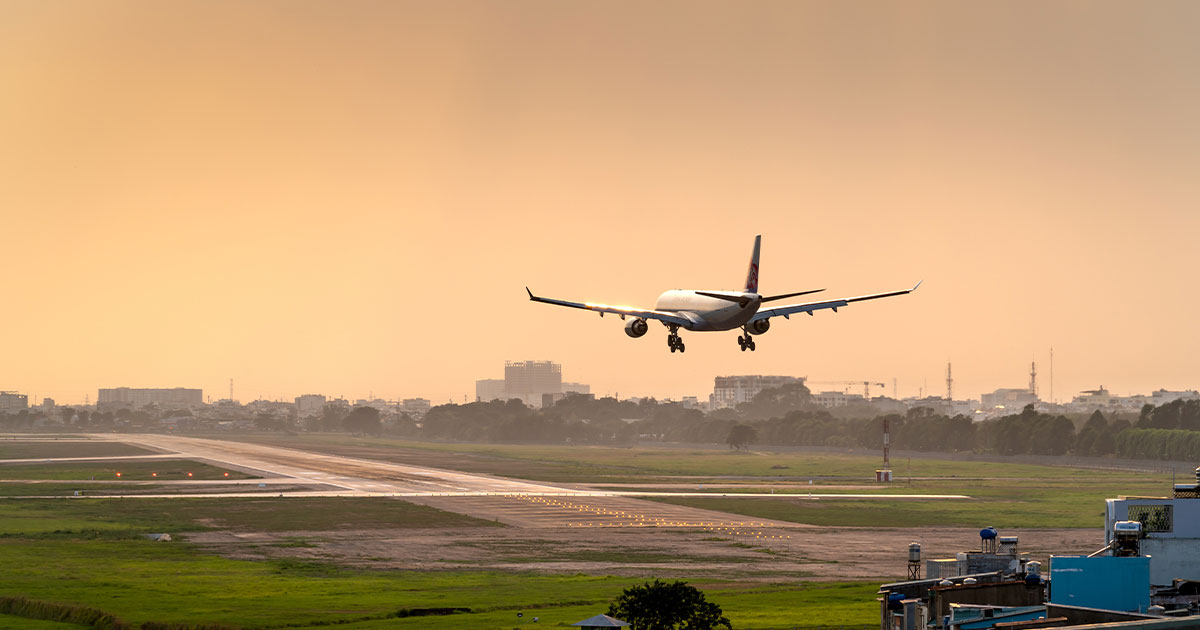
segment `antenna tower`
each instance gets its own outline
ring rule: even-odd
[[[898,396],[898,392],[897,379],[895,376],[893,379],[893,399],[898,400],[899,400]]]
[[[1030,392],[1036,400],[1037,394],[1037,375],[1036,362],[1031,362],[1030,379],[1030,383],[1029,388]]]
[[[232,404],[234,397],[234,382],[233,378],[230,378],[229,385],[229,399]]]
[[[953,383],[951,362],[948,362],[947,365],[946,380],[946,384],[947,400],[953,402],[952,387]]]

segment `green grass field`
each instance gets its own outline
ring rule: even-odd
[[[143,460],[121,461],[12,464],[0,464],[0,479],[19,480],[108,480],[141,481],[240,479],[251,479],[259,477],[238,471],[186,460],[164,460]]]
[[[766,452],[648,446],[628,447],[435,443],[379,438],[366,438],[337,434],[308,434],[289,436],[267,435],[248,436],[246,440],[322,452],[350,454],[472,472],[483,472],[543,481],[599,484],[621,482],[653,483],[657,480],[686,478],[698,483],[736,478],[766,482],[784,480],[807,482],[811,478],[816,485],[835,483],[873,483],[880,457],[872,455],[814,452]],[[1160,479],[1162,475],[1136,472],[1099,470],[1092,468],[1002,462],[917,459],[892,462],[897,487],[910,476],[916,479],[945,478],[955,484],[994,477],[1014,481],[1085,481],[1098,476],[1112,481],[1118,477],[1131,480]]]
[[[32,496],[55,497],[73,497],[77,491],[83,496],[131,496],[151,494],[171,494],[220,493],[224,492],[276,494],[285,489],[311,489],[305,486],[272,485],[262,488],[252,485],[219,484],[189,487],[190,492],[183,492],[180,486],[150,482],[139,482],[113,483],[66,481],[43,481],[38,483],[16,482],[0,482],[0,497],[28,497]]]
[[[149,455],[155,452],[132,445],[115,442],[66,442],[58,441],[24,442],[3,438],[0,442],[0,459],[26,459],[92,457],[112,457]]]
[[[543,625],[567,624],[605,610],[612,597],[640,580],[610,576],[507,574],[483,572],[445,572],[353,570],[315,562],[232,560],[204,554],[186,543],[100,540],[19,540],[0,539],[0,556],[7,566],[2,595],[20,595],[36,600],[64,602],[100,609],[128,622],[216,623],[249,628],[289,625],[300,627],[358,622],[340,627],[451,628],[512,628],[518,611],[541,618]],[[759,585],[752,588],[716,581],[693,581],[735,621],[735,627],[761,629],[828,626],[869,627],[878,610],[872,598],[877,584],[793,584]],[[472,612],[445,617],[387,618],[399,609],[468,608]],[[825,610],[823,614],[799,611],[811,608]]]
[[[402,537],[404,528],[495,527],[495,523],[388,498],[264,498],[247,499],[0,499],[0,596],[18,596],[100,609],[131,623],[162,622],[224,624],[237,628],[322,628],[334,624],[348,630],[494,628],[537,627],[560,627],[606,610],[614,595],[643,579],[611,576],[354,568],[304,560],[226,558],[187,542],[157,543],[141,539],[141,533],[222,530],[244,533],[389,528]],[[748,515],[823,525],[945,525],[1015,527],[1100,527],[1105,497],[1166,494],[1170,475],[1051,466],[940,460],[912,460],[912,484],[905,482],[907,467],[896,466],[901,482],[872,488],[885,493],[959,493],[973,496],[969,501],[899,501],[764,499],[712,496],[668,501]],[[877,462],[873,457],[824,453],[744,453],[703,449],[448,445],[329,436],[270,438],[282,445],[452,469],[563,483],[735,484],[726,494],[804,484],[812,478],[814,492],[862,492],[833,485],[866,484]],[[780,574],[769,583],[745,581],[733,573],[689,578],[721,607],[739,630],[782,630],[788,628],[869,628],[878,626],[877,582],[813,583]],[[508,555],[515,564],[581,559],[582,551],[515,546]],[[93,469],[72,463],[56,466],[0,466],[0,478],[21,467],[41,475],[40,479],[86,479]],[[0,627],[71,630],[73,626],[0,615]],[[400,609],[467,607],[471,612],[444,616],[393,617]],[[643,550],[633,561],[659,561],[672,556],[667,548],[660,554]],[[149,468],[121,466],[126,475],[146,475]],[[224,470],[213,468],[203,478],[223,478]],[[275,545],[310,547],[299,539]],[[200,471],[200,466],[175,461],[189,470]],[[162,469],[165,462],[142,462]]]
[[[7,630],[82,630],[85,626],[34,619],[30,619],[9,615],[0,615],[0,629]]]
[[[287,498],[266,497],[258,498],[133,499],[11,499],[0,501],[0,536],[28,537],[54,535],[60,537],[75,534],[93,535],[97,532],[116,535],[155,532],[173,533],[214,529],[269,532],[310,530],[463,527],[495,527],[497,523],[389,498],[362,499],[330,497]]]
[[[563,483],[592,479],[594,488],[629,489],[605,484],[642,483],[646,490],[697,490],[714,493],[714,498],[663,499],[673,503],[815,525],[873,525],[883,521],[899,527],[994,525],[998,527],[1103,527],[1104,499],[1120,496],[1162,496],[1170,493],[1170,474],[1062,466],[932,459],[895,461],[896,482],[876,485],[872,479],[879,460],[865,455],[803,452],[764,453],[657,447],[554,447],[535,445],[438,444],[309,434],[284,439],[289,446],[449,468]],[[782,498],[788,492],[803,496],[810,490],[815,493],[964,494],[971,500],[937,501],[800,500]],[[738,499],[718,496],[773,491],[782,496],[777,499]],[[734,488],[711,488],[714,483],[735,484]],[[848,488],[823,487],[849,484],[864,487]],[[662,486],[667,483],[686,484],[686,488]]]

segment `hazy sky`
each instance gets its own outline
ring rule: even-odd
[[[1200,4],[1193,2],[776,2],[450,1],[60,2],[0,1],[0,265],[4,279],[0,387],[75,403],[101,386],[198,387],[222,397],[232,376],[239,400],[302,394],[463,399],[478,378],[501,377],[504,359],[551,359],[598,394],[707,396],[715,374],[792,374],[823,380],[898,380],[901,395],[944,392],[945,363],[953,360],[957,396],[1026,385],[1030,360],[1037,360],[1048,393],[1048,349],[1054,346],[1056,398],[1103,385],[1121,394],[1200,386],[1196,245],[1200,216]],[[735,333],[685,333],[687,354],[670,354],[661,325],[636,341],[625,336],[620,319],[530,303],[523,286],[552,297],[650,306],[668,288],[740,288],[754,234],[763,233],[761,288],[767,294],[825,287],[834,298],[924,284],[916,294],[774,323],[753,353],[739,351]]]

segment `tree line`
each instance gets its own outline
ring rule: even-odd
[[[1177,400],[1157,407],[1146,404],[1136,421],[1108,418],[1097,410],[1084,421],[1038,411],[1031,404],[1020,412],[980,422],[964,416],[946,416],[925,408],[910,409],[907,413],[865,418],[839,418],[812,403],[809,390],[800,382],[764,390],[747,403],[707,413],[678,403],[648,399],[633,401],[570,395],[543,409],[530,408],[516,400],[441,405],[431,409],[422,419],[399,413],[383,413],[371,407],[327,404],[319,415],[303,419],[260,413],[241,419],[257,430],[335,432],[472,442],[629,444],[644,442],[724,443],[735,449],[760,444],[874,449],[881,446],[884,422],[890,425],[892,447],[899,449],[932,452],[971,452],[1007,455],[1077,455],[1151,459],[1200,460],[1200,400]],[[34,409],[0,415],[0,430],[30,430],[41,420],[51,419],[62,426],[105,430],[152,425],[162,417],[186,418],[192,414],[185,410],[123,410],[98,412],[64,407],[50,412]]]

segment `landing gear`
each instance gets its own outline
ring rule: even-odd
[[[682,339],[677,332],[677,328],[672,327],[667,338],[667,342],[671,352],[673,353],[677,351],[681,353],[685,352],[685,345]]]
[[[743,336],[738,336],[738,342],[742,351],[751,350],[749,351],[754,351],[756,347],[755,342],[748,332]]]

